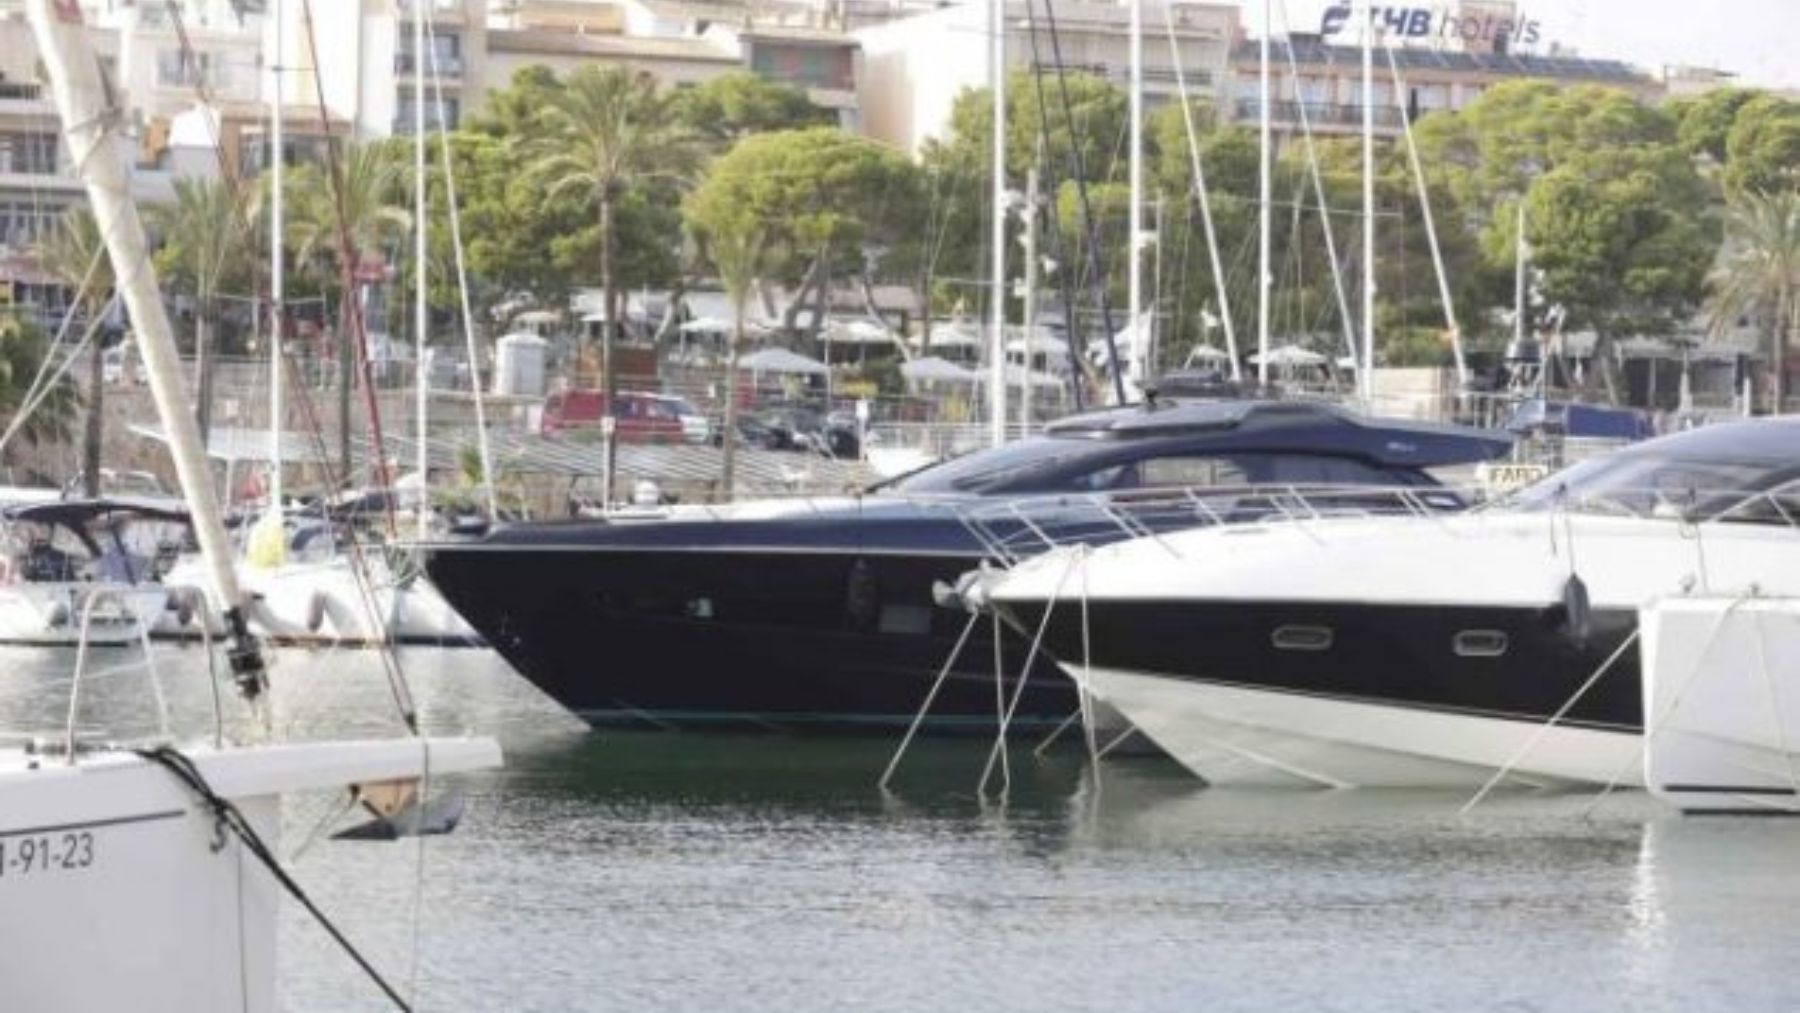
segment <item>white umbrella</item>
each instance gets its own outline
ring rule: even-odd
[[[1328,361],[1327,357],[1319,353],[1313,352],[1292,344],[1287,344],[1271,349],[1267,354],[1267,364],[1282,366],[1306,366],[1323,365]],[[1249,361],[1253,364],[1262,365],[1263,357],[1260,353],[1249,356]]]
[[[973,384],[982,379],[978,373],[939,357],[927,356],[901,364],[900,371],[905,379],[914,382]]]
[[[829,373],[829,367],[819,361],[784,348],[775,347],[763,349],[739,358],[739,369],[757,372],[821,375]]]
[[[703,333],[730,334],[734,327],[733,321],[715,316],[700,316],[680,325],[679,330],[684,333]],[[758,320],[746,319],[744,325],[745,333],[750,334],[766,334],[769,330],[768,324]]]
[[[968,323],[960,322],[934,325],[930,328],[930,346],[945,348],[952,347],[982,347],[985,343],[979,329]]]
[[[873,321],[861,319],[846,321],[830,320],[822,336],[824,340],[834,343],[853,344],[881,344],[891,342],[893,338],[892,332],[886,327]]]
[[[1225,361],[1230,359],[1230,355],[1225,351],[1209,344],[1201,344],[1193,347],[1187,355],[1187,365],[1204,362]]]
[[[1063,378],[1043,371],[1026,369],[1016,364],[1008,363],[1004,372],[1005,381],[1009,386],[1022,387],[1028,383],[1033,388],[1062,388],[1064,384]]]
[[[1028,340],[1022,337],[1012,339],[1006,343],[1005,350],[1010,353],[1024,352],[1028,346],[1033,353],[1044,353],[1052,357],[1067,357],[1069,350],[1068,344],[1061,339],[1047,334],[1039,333]]]

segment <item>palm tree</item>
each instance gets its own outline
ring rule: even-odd
[[[613,349],[621,315],[615,274],[616,248],[615,215],[620,198],[636,183],[677,173],[688,165],[690,155],[686,139],[672,116],[669,99],[658,91],[654,78],[619,67],[600,68],[589,64],[571,74],[543,115],[550,132],[536,143],[532,170],[546,178],[551,194],[572,190],[585,191],[597,207],[601,243],[600,268],[605,314],[602,344],[602,382],[609,407],[617,400]]]
[[[110,259],[105,251],[99,226],[91,211],[84,207],[71,207],[64,215],[57,227],[36,246],[37,259],[44,269],[75,291],[82,313],[91,325],[107,307],[114,285]],[[104,406],[104,342],[96,336],[91,343],[83,452],[83,492],[90,498],[99,496]]]
[[[44,334],[15,315],[0,315],[0,420],[0,431],[11,428],[18,413],[29,409],[31,414],[19,424],[16,434],[30,444],[48,440],[66,440],[70,434],[71,422],[79,401],[74,385],[66,376],[61,377],[44,393],[34,409],[25,403],[30,388],[42,369],[48,350]],[[0,447],[0,455],[5,453],[6,447]]]
[[[752,288],[763,271],[767,247],[762,230],[752,222],[740,220],[727,229],[708,236],[705,243],[733,309],[733,328],[729,341],[725,389],[726,401],[723,422],[721,477],[722,494],[727,501],[734,498],[736,429],[738,409],[737,386],[739,371],[739,357],[745,334],[745,309]]]
[[[156,257],[158,271],[166,279],[184,286],[196,300],[194,342],[197,375],[196,416],[202,433],[209,431],[212,394],[212,327],[217,315],[216,298],[226,277],[241,273],[246,263],[249,218],[241,192],[228,181],[199,178],[177,178],[174,184],[175,202],[150,208],[151,222],[162,243]]]
[[[377,250],[410,228],[412,217],[405,209],[404,165],[391,147],[351,143],[342,149],[335,182],[332,173],[315,166],[301,166],[290,175],[285,195],[289,205],[285,240],[295,252],[295,264],[314,273],[324,287],[339,289],[339,357],[338,400],[340,479],[348,481],[351,473],[350,438],[350,409],[355,360],[353,314],[359,313],[354,273],[364,251]]]
[[[1800,193],[1785,191],[1773,193],[1746,193],[1732,197],[1728,213],[1726,251],[1715,274],[1714,329],[1722,329],[1740,317],[1750,316],[1763,322],[1769,328],[1772,368],[1772,399],[1776,413],[1782,409],[1786,348],[1800,315]]]

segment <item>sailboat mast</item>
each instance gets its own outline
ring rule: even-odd
[[[1005,149],[1006,145],[1005,88],[1004,0],[989,0],[990,62],[993,102],[992,170],[991,296],[989,350],[990,360],[989,393],[990,439],[995,447],[1006,441],[1006,392],[1004,338],[1005,308],[1005,228],[1006,208]]]
[[[1365,408],[1372,407],[1374,359],[1374,304],[1376,291],[1375,252],[1376,233],[1375,224],[1373,130],[1374,126],[1373,43],[1376,28],[1372,0],[1364,0],[1362,42],[1362,86],[1363,122],[1362,151],[1363,173],[1363,267],[1362,318],[1363,343],[1362,368],[1358,370],[1360,391]]]
[[[1143,51],[1142,0],[1130,0],[1129,37],[1129,223],[1127,231],[1128,255],[1128,317],[1132,335],[1131,358],[1131,380],[1138,385],[1147,382],[1149,373],[1149,329],[1143,323],[1142,261],[1143,243],[1142,222],[1144,201],[1142,163],[1143,78],[1142,73]]]
[[[82,178],[121,295],[131,318],[153,399],[168,437],[177,475],[190,510],[195,534],[205,559],[215,605],[223,610],[234,641],[230,662],[240,686],[252,697],[264,688],[264,669],[256,644],[245,628],[244,601],[232,567],[230,548],[195,418],[181,378],[181,365],[167,311],[159,293],[142,225],[130,197],[129,180],[112,131],[123,119],[108,97],[117,94],[102,82],[98,62],[85,35],[79,6],[48,0],[30,0],[27,10],[75,168]]]
[[[1259,182],[1258,335],[1258,385],[1266,387],[1268,380],[1268,359],[1270,340],[1271,235],[1272,231],[1271,199],[1272,153],[1270,65],[1270,36],[1272,29],[1271,0],[1263,0],[1261,18],[1259,128],[1260,139]]]
[[[284,59],[284,0],[275,0],[272,6],[274,53],[270,68],[271,154],[270,283],[270,476],[268,488],[273,515],[279,524],[284,501],[282,474],[283,456],[281,442],[285,426],[282,345],[284,334],[285,267],[283,237],[284,227],[284,141],[282,72]]]
[[[1198,196],[1203,225],[1230,363],[1230,377],[1234,382],[1242,379],[1236,338],[1212,214],[1207,184],[1199,149],[1197,133],[1174,28],[1172,14],[1165,5],[1165,24],[1168,34],[1171,58],[1184,118],[1184,123],[1195,188]]]
[[[426,264],[427,260],[425,92],[421,85],[424,79],[426,5],[424,0],[412,0],[413,80],[414,168],[415,172],[414,247],[415,358],[416,468],[419,500],[415,510],[418,537],[422,542],[429,537],[427,432],[428,384],[426,345],[428,318]]]

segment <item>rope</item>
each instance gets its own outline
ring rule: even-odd
[[[986,788],[996,763],[1005,751],[1006,737],[1013,716],[1026,688],[1032,666],[1040,652],[1056,602],[1060,597],[1067,578],[1081,559],[1080,555],[1071,553],[1054,589],[1045,606],[1045,610],[1021,670],[1021,674],[1010,702],[1001,720],[995,743],[991,750],[978,786],[978,795],[986,796]]]
[[[237,806],[214,791],[189,757],[170,745],[134,751],[140,758],[159,764],[190,789],[211,811],[220,830],[228,830],[240,840],[246,850],[260,862],[286,891],[299,903],[399,1010],[408,1010],[412,1008],[372,964],[317,905],[283,867],[278,858]]]
[[[980,617],[978,613],[972,613],[952,650],[941,668],[928,693],[878,783],[878,788],[884,792],[888,790],[888,785],[942,686],[964,647]]]
[[[1490,793],[1537,744],[1587,693],[1612,666],[1639,638],[1640,630],[1635,628],[1583,683],[1569,699],[1545,722],[1529,738],[1459,811],[1459,815],[1466,815]]]

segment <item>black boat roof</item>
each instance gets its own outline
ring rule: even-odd
[[[174,508],[163,502],[122,497],[104,498],[61,500],[29,503],[0,507],[0,519],[62,525],[73,527],[82,526],[100,517],[116,514],[124,514],[147,519],[189,524],[190,516],[186,510]]]
[[[1713,424],[1661,437],[1620,449],[1620,455],[1652,455],[1695,460],[1751,461],[1800,465],[1800,416],[1756,419]]]
[[[1419,467],[1432,467],[1489,459],[1505,452],[1513,442],[1512,434],[1462,426],[1362,415],[1335,404],[1314,401],[1222,400],[1214,401],[1163,401],[1102,410],[1060,420],[1045,427],[1045,433],[1051,437],[1115,440],[1194,435],[1210,431],[1229,431],[1241,435],[1264,435],[1281,444],[1316,440],[1319,429],[1342,428],[1338,449],[1354,449],[1381,463]]]

